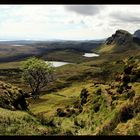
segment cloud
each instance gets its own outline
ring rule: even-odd
[[[48,39],[54,38],[63,39],[82,39],[103,38],[108,37],[118,29],[124,29],[132,33],[140,27],[140,6],[138,5],[81,5],[9,5],[11,6],[5,5],[0,5],[0,39],[5,37],[6,38],[19,38],[23,39],[28,38],[34,38],[39,39],[37,38]]]
[[[110,14],[111,17],[117,20],[124,22],[129,22],[133,23],[131,22],[135,23],[139,23],[140,21],[140,16],[138,16],[140,13],[132,13],[120,12],[120,14],[117,13],[119,12],[115,12],[115,13]]]
[[[85,15],[95,15],[99,13],[104,7],[103,6],[99,6],[95,5],[97,6],[93,5],[92,6],[90,5],[72,5],[70,6],[66,6],[64,7],[66,10],[74,12],[78,14]]]

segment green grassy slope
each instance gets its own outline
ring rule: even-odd
[[[40,100],[36,101],[37,102],[31,103],[30,110],[37,115],[41,115],[45,118],[53,118],[52,120],[56,127],[58,127],[60,130],[59,134],[68,135],[127,135],[131,135],[140,134],[138,127],[139,122],[140,96],[139,92],[140,88],[140,85],[137,78],[133,79],[135,74],[136,76],[139,72],[139,63],[136,67],[134,62],[129,63],[129,61],[125,60],[125,65],[120,71],[118,76],[122,77],[122,80],[119,82],[116,81],[110,82],[109,81],[104,84],[99,83],[97,84],[91,81],[87,81],[83,83],[73,84],[71,87],[62,89],[48,95],[41,96]],[[132,72],[129,76],[130,76],[132,81],[127,81],[129,86],[131,86],[131,89],[127,89],[127,85],[124,80],[126,80],[120,75],[125,76],[125,68],[129,67],[130,64],[134,65]],[[82,90],[84,87],[88,92],[87,98],[85,95],[81,96]],[[120,93],[121,87],[123,85],[122,93]],[[119,66],[121,64],[117,63],[115,64]]]
[[[26,112],[20,111],[11,111],[6,109],[0,108],[0,135],[42,135],[47,134],[49,129],[48,130],[47,126],[43,126],[36,118],[30,115]]]
[[[71,86],[72,87],[67,87],[58,91],[59,92],[52,92],[52,93],[41,96],[39,100],[34,102],[33,100],[30,105],[30,110],[36,114],[38,114],[42,113],[47,117],[51,117],[55,115],[56,113],[57,108],[60,107],[65,107],[73,104],[77,101],[77,97],[79,97],[81,90],[85,87],[87,87],[91,85],[91,83],[83,82],[79,82],[81,83],[76,83]]]
[[[71,64],[56,68],[55,74],[55,78],[54,82],[49,84],[44,90],[42,94],[38,100],[29,99],[29,108],[31,113],[34,114],[34,117],[26,112],[16,111],[9,111],[2,108],[0,111],[5,113],[2,117],[6,116],[11,121],[5,123],[3,119],[1,124],[2,133],[5,135],[12,135],[16,130],[18,126],[20,128],[17,132],[18,135],[24,134],[34,134],[41,135],[45,134],[68,135],[140,135],[139,125],[140,113],[140,82],[139,78],[140,74],[140,58],[139,45],[134,43],[133,42],[134,49],[130,49],[117,53],[113,50],[114,46],[110,48],[105,46],[101,49],[101,53],[99,57],[86,59],[86,58],[81,57],[81,53],[77,55],[75,51],[58,51],[50,53],[48,56],[50,59],[54,58],[57,60],[67,60],[73,63],[75,62],[80,64]],[[21,76],[19,71],[15,71],[12,73],[12,68],[17,68],[21,66],[20,65],[19,62],[0,64],[1,68],[2,67],[6,69],[1,72],[5,72],[5,75],[1,74],[1,78],[5,81],[12,83],[19,86],[25,91],[29,91],[27,84],[22,81]],[[27,122],[31,125],[32,131],[29,133],[24,129],[30,130],[29,125],[25,122]],[[10,116],[14,116],[15,120],[17,120],[14,125]],[[20,122],[18,116],[13,115],[17,113],[21,117]],[[23,116],[28,116],[30,121],[26,120]],[[133,66],[130,72],[128,72],[131,66]],[[130,56],[134,56],[136,57],[131,59]],[[24,123],[25,127],[21,128]],[[8,72],[11,71],[11,74]],[[11,125],[13,126],[11,129]]]

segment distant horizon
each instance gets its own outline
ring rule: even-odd
[[[0,42],[9,41],[97,41],[104,40],[107,38],[102,38],[104,39],[0,39]]]

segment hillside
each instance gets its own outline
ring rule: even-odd
[[[26,95],[28,94],[23,93],[23,91],[17,87],[14,86],[10,84],[6,84],[6,83],[0,81],[0,135],[47,135],[48,131],[52,130],[50,129],[46,126],[43,126],[42,122],[41,124],[41,119],[38,119],[31,114],[28,108],[28,102],[25,97],[30,97]]]
[[[133,35],[128,32],[124,30],[118,30],[114,33],[116,34],[114,34],[105,41],[105,43],[100,46],[97,50],[97,52],[102,53],[124,53],[131,50],[132,52],[136,50],[139,50],[140,48],[140,46],[138,42],[139,39],[136,40],[133,36]]]
[[[118,73],[114,78],[112,82],[99,83],[88,81],[84,83],[79,84],[75,84],[70,87],[63,89],[48,95],[44,95],[36,102],[31,104],[30,108],[32,112],[33,112],[38,116],[44,116],[44,118],[50,118],[53,122],[56,127],[61,128],[59,134],[68,135],[139,135],[140,133],[138,123],[139,125],[139,121],[140,105],[139,106],[140,98],[139,92],[140,88],[139,79],[140,65],[139,60],[131,58],[132,59],[128,58],[123,61],[116,62],[117,65],[123,64],[122,72]]]
[[[140,97],[139,92],[140,88],[139,79],[139,74],[140,70],[139,68],[140,64],[139,57],[139,44],[133,40],[133,36],[127,32],[122,30],[117,32],[112,41],[109,39],[106,40],[105,44],[109,46],[112,45],[117,45],[111,51],[107,51],[104,55],[101,51],[99,58],[93,59],[89,62],[82,63],[78,65],[79,67],[85,65],[92,67],[94,66],[99,68],[95,75],[85,75],[85,77],[89,76],[89,79],[85,79],[83,84],[83,82],[77,83],[75,79],[73,84],[69,87],[55,91],[51,94],[41,96],[40,100],[34,103],[31,103],[30,109],[37,115],[42,116],[45,118],[50,118],[53,120],[53,124],[60,129],[59,134],[68,135],[140,135],[139,126],[139,101]],[[135,58],[131,57],[135,54]],[[107,50],[106,46],[103,47]],[[83,85],[81,87],[80,83]]]
[[[42,125],[41,122],[31,115],[26,112],[20,111],[13,111],[1,108],[0,109],[0,134],[1,136],[6,135],[10,136],[13,135],[44,135],[44,134],[46,135],[49,129],[45,126]]]
[[[139,81],[140,65],[139,60],[134,58],[123,59],[114,63],[111,62],[112,67],[108,67],[111,71],[114,66],[118,73],[114,78],[110,81],[106,79],[105,83],[96,82],[91,80],[86,80],[83,82],[73,83],[70,87],[66,87],[50,93],[42,95],[37,101],[29,100],[29,107],[30,111],[36,116],[32,117],[26,113],[23,113],[19,111],[12,111],[1,109],[1,116],[7,117],[9,122],[1,120],[1,129],[2,129],[1,133],[5,135],[15,135],[15,130],[17,135],[27,134],[32,135],[36,134],[39,135],[57,134],[60,135],[139,135],[139,107],[140,97],[139,93],[140,87]],[[28,119],[28,125],[25,124]],[[122,66],[121,70],[117,69]],[[12,121],[14,117],[16,120]],[[24,124],[24,128],[21,126]],[[16,130],[18,126],[18,131]],[[11,125],[13,126],[11,129]]]
[[[84,44],[83,42],[63,42],[48,42],[54,47],[59,46],[58,48],[44,53],[38,56],[46,60],[46,59],[71,62],[73,64],[69,64],[56,68],[55,69],[55,80],[46,86],[41,93],[39,99],[34,100],[29,93],[31,92],[28,84],[22,80],[21,76],[22,72],[20,68],[22,63],[26,59],[20,59],[23,61],[7,62],[0,64],[1,69],[0,70],[0,113],[1,122],[0,127],[0,135],[140,135],[139,125],[140,125],[140,70],[140,50],[139,39],[136,39],[133,35],[126,31],[122,30],[117,30],[115,33],[99,46],[94,46],[92,41]],[[81,56],[85,51],[94,52],[98,52],[99,56],[97,57],[85,58]],[[37,46],[46,45],[41,42],[37,42]],[[67,45],[67,50],[65,46],[65,45]]]
[[[0,136],[6,135],[10,136],[33,135],[45,135],[56,134],[55,132],[59,131],[58,128],[57,128],[51,124],[50,120],[48,120],[48,121],[40,116],[36,116],[30,111],[28,107],[29,103],[27,100],[27,97],[29,100],[30,95],[26,93],[22,93],[24,92],[19,88],[10,84],[5,83],[1,81],[0,84]]]

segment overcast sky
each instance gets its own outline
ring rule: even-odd
[[[140,5],[0,5],[0,40],[9,39],[37,39],[41,40],[50,39],[58,39],[73,40],[100,39],[105,38],[110,36],[118,29],[123,29],[128,31],[133,34],[135,30],[140,29]]]

